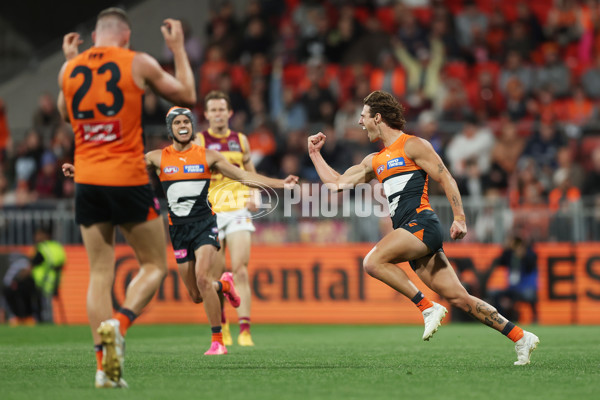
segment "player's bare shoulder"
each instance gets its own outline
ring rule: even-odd
[[[379,153],[371,153],[366,156],[362,161],[360,165],[365,169],[365,174],[366,180],[367,182],[371,180],[376,178],[376,176],[375,172],[373,168],[373,158]]]
[[[152,150],[145,154],[145,156],[146,166],[149,168],[153,168],[157,170],[157,172],[160,172],[160,167],[162,155],[162,150]]]

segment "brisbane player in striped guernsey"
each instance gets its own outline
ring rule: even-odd
[[[232,180],[244,183],[252,187],[292,188],[298,181],[298,177],[290,175],[285,180],[269,178],[253,172],[241,169],[231,163],[218,151],[203,147],[194,143],[195,133],[192,113],[188,108],[174,107],[169,110],[166,118],[167,128],[173,143],[164,149],[152,151],[146,154],[147,165],[156,171],[166,194],[169,208],[169,229],[172,243],[181,276],[194,302],[199,303],[203,301],[205,310],[212,330],[212,343],[206,355],[228,354],[223,341],[221,322],[221,304],[217,293],[221,291],[234,307],[240,306],[240,299],[235,292],[232,273],[224,272],[219,281],[213,281],[211,277],[223,270],[217,259],[217,253],[220,248],[219,233],[216,217],[208,200],[209,186],[213,174],[220,174]]]
[[[126,13],[118,8],[108,8],[99,13],[92,37],[94,46],[78,55],[79,36],[76,32],[65,35],[62,48],[67,59],[57,76],[60,90],[58,101],[59,110],[64,119],[71,122],[75,137],[75,218],[80,228],[90,265],[90,280],[87,296],[87,310],[96,352],[97,366],[95,385],[101,388],[126,387],[122,377],[124,358],[124,337],[128,328],[152,298],[162,282],[167,270],[164,227],[151,186],[145,162],[142,123],[142,96],[147,85],[168,100],[177,104],[194,105],[196,101],[194,76],[184,46],[184,36],[180,21],[166,18],[161,29],[166,44],[174,54],[175,76],[164,71],[156,60],[147,54],[130,50],[131,23]],[[122,308],[113,315],[111,293],[114,275],[114,247],[115,229],[118,224],[140,263],[140,271],[128,286]]]
[[[229,251],[233,275],[242,303],[237,310],[239,325],[239,334],[236,340],[240,346],[255,346],[250,332],[251,292],[251,286],[249,281],[248,268],[251,246],[251,233],[256,230],[251,220],[251,211],[256,211],[257,204],[255,191],[250,191],[248,187],[221,174],[213,174],[209,190],[209,198],[214,210],[217,214],[217,221],[222,247],[217,256],[217,261],[224,271],[226,262],[225,251]],[[201,146],[221,152],[229,162],[245,170],[256,172],[253,162],[250,156],[250,147],[247,137],[242,133],[229,130],[229,121],[233,114],[230,98],[226,93],[219,91],[211,91],[204,97],[204,115],[209,124],[209,128],[198,135],[196,141]],[[226,344],[233,344],[228,322],[223,311],[222,316],[223,337]]]
[[[383,91],[374,91],[365,98],[359,123],[367,133],[370,142],[382,140],[385,148],[378,153],[373,153],[365,157],[361,163],[340,174],[330,167],[319,152],[327,139],[322,132],[308,137],[308,152],[322,181],[335,191],[341,190],[377,179],[382,183],[388,202],[394,230],[377,243],[364,259],[363,266],[366,272],[412,300],[423,314],[425,327],[423,340],[429,340],[437,330],[447,312],[446,308],[426,298],[410,280],[404,271],[394,264],[407,261],[422,281],[435,292],[447,300],[450,304],[463,310],[479,321],[501,332],[514,342],[518,359],[514,365],[529,365],[531,353],[540,342],[537,336],[518,327],[498,313],[491,305],[469,294],[461,283],[443,251],[441,223],[428,202],[428,182],[429,176],[441,184],[453,210],[454,220],[450,229],[450,235],[453,240],[462,239],[467,233],[466,221],[460,194],[455,181],[430,143],[423,139],[404,133],[404,109],[392,95]]]

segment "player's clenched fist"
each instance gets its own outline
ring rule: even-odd
[[[321,132],[320,132],[316,134],[308,137],[308,147],[309,153],[315,153],[320,151],[324,144],[326,139],[326,136]]]

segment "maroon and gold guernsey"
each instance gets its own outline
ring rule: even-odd
[[[372,160],[372,167],[378,179],[383,185],[388,202],[391,216],[395,226],[405,224],[412,220],[414,216],[424,210],[432,210],[428,198],[428,174],[411,159],[406,156],[404,149],[406,141],[414,136],[403,133],[393,144],[380,151]]]
[[[248,187],[219,173],[213,173],[211,180],[209,191],[209,199],[214,211],[218,213],[223,212],[233,211],[244,208],[249,195],[249,191]],[[244,170],[244,165],[243,160],[245,151],[242,133],[229,130],[224,135],[217,135],[209,129],[200,133],[198,137],[201,145],[208,149],[217,151],[224,155],[229,162],[239,168]]]
[[[62,90],[75,138],[75,151],[74,162],[77,172],[73,180],[78,183],[107,186],[135,186],[149,184],[149,179],[144,158],[143,132],[141,123],[143,90],[136,85],[132,73],[132,62],[136,52],[118,47],[93,47],[69,61],[66,65],[62,79]]]

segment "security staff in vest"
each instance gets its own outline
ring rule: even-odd
[[[34,254],[32,258],[32,276],[39,294],[40,300],[40,309],[36,319],[40,322],[53,323],[52,298],[58,296],[61,272],[66,260],[66,254],[62,245],[58,242],[51,239],[51,228],[48,226],[41,226],[36,232],[34,237],[35,243]]]

